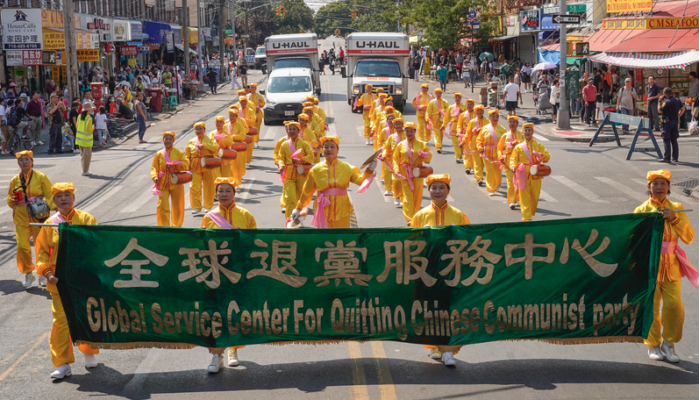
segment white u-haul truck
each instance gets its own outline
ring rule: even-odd
[[[267,75],[276,69],[289,68],[302,68],[307,69],[313,72],[314,86],[320,96],[319,61],[319,56],[318,39],[316,33],[305,33],[301,34],[296,34],[274,35],[266,38],[265,43],[267,63]]]
[[[409,36],[400,33],[362,32],[348,35],[346,41],[347,64],[343,78],[347,78],[347,103],[352,105],[355,99],[364,93],[366,84],[371,84],[374,88],[374,92],[379,88],[383,88],[385,93],[393,97],[394,106],[402,111],[408,97],[409,61]]]

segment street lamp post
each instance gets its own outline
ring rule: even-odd
[[[569,106],[567,101],[566,84],[566,62],[567,48],[566,25],[565,23],[561,23],[559,36],[560,40],[560,58],[560,79],[559,77],[560,88],[559,98],[560,106],[557,118],[557,125],[559,129],[570,129],[570,121]],[[567,9],[566,0],[560,0],[560,10],[561,14],[567,14]]]

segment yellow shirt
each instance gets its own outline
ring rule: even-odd
[[[246,136],[248,131],[247,124],[242,118],[238,117],[235,123],[231,125],[230,120],[226,121],[226,130],[231,134],[232,141],[237,142],[244,142]]]
[[[313,136],[315,140],[315,143],[310,143],[314,141],[309,139],[308,141],[304,135],[304,140],[306,140],[313,148],[317,148],[321,145],[319,145],[319,141],[322,136],[322,130],[319,123],[315,119],[311,121],[310,122],[308,126],[308,127],[312,133]]]
[[[197,137],[190,140],[185,150],[185,156],[189,161],[190,171],[194,173],[202,173],[201,158],[218,157],[218,152],[219,148],[215,141],[204,134],[201,141],[201,149],[197,149],[196,144]]]
[[[251,104],[253,103],[249,101],[246,103],[246,107],[242,107],[241,103],[239,110],[240,114],[238,119],[244,119],[248,127],[255,127],[256,125],[257,118],[255,105]],[[246,129],[246,133],[249,131]]]
[[[676,218],[672,221],[664,220],[663,242],[674,242],[680,239],[686,244],[692,244],[694,237],[694,231],[685,212],[680,213],[676,213]],[[676,282],[682,278],[679,266],[679,262],[675,254],[661,254],[660,259],[657,280],[659,282],[667,281]],[[678,210],[684,209],[682,204],[665,199],[662,203],[651,197],[651,198],[636,208],[633,213],[655,212],[667,209]]]
[[[372,93],[365,93],[358,99],[357,103],[357,107],[362,107],[365,105],[371,106],[372,109],[365,111],[362,108],[362,113],[367,116],[368,116],[374,107],[374,102],[376,99],[376,95]]]
[[[477,145],[479,153],[484,153],[487,159],[491,162],[498,161],[498,153],[497,146],[500,138],[506,131],[506,129],[500,125],[496,125],[494,130],[497,139],[493,140],[489,129],[493,124],[488,124],[482,128],[477,138]]]
[[[452,123],[450,130],[450,133],[456,132],[457,128],[457,125],[459,121],[461,116],[466,109],[466,105],[459,103],[458,105],[456,104],[451,105],[446,112],[445,116],[443,120],[442,129],[447,129],[450,122]],[[458,110],[458,115],[453,116],[454,110]]]
[[[449,104],[445,99],[441,98],[439,99],[435,98],[428,104],[426,113],[430,116],[430,118],[433,122],[433,126],[435,123],[435,121],[441,121],[433,128],[438,129],[442,127],[441,120],[447,116],[442,117],[440,111],[445,112],[449,109]]]
[[[524,164],[526,167],[527,179],[543,179],[543,177],[535,176],[531,176],[529,171],[530,165],[540,163],[535,159],[534,150],[542,155],[540,162],[544,163],[550,161],[550,155],[544,146],[535,140],[533,139],[529,141],[524,140],[515,147],[510,157],[509,166],[510,170],[515,170],[520,164]],[[522,146],[526,142],[529,149],[532,159],[531,163],[527,157]]]
[[[301,176],[299,176],[291,158],[292,153],[288,143],[289,136],[280,139],[275,146],[273,154],[274,161],[277,166],[286,166],[285,179],[297,179]],[[301,149],[302,151],[299,157],[301,164],[308,164],[313,163],[314,159],[313,151],[309,144],[300,138],[298,136],[294,141],[294,145],[297,150]]]
[[[467,131],[467,127],[469,123],[472,119],[476,117],[475,111],[469,112],[467,108],[459,115],[456,125],[456,132],[462,135]]]
[[[257,229],[256,222],[252,214],[246,209],[236,206],[235,202],[233,202],[230,207],[226,208],[220,204],[215,210],[230,223],[234,228],[243,229]],[[212,229],[221,229],[209,217],[205,215],[202,221],[201,228]]]
[[[417,108],[421,105],[423,105],[427,106],[434,97],[430,94],[429,93],[425,93],[419,92],[415,97],[412,102],[413,106],[417,109],[418,109],[417,114],[417,119],[424,118],[425,114],[425,111],[421,111]],[[418,100],[418,96],[419,98],[419,103]]]
[[[390,126],[387,128],[383,122],[376,133],[373,146],[373,150],[376,151],[384,148],[384,144],[389,136],[395,133],[395,128],[391,128]]]
[[[524,136],[520,131],[516,131],[513,133],[510,131],[501,136],[498,145],[498,159],[503,162],[505,166],[509,166],[510,161],[510,157],[515,147],[520,143],[524,141]],[[512,141],[510,136],[512,136]]]
[[[446,203],[442,207],[438,207],[433,200],[430,205],[420,210],[413,217],[410,226],[415,228],[429,226],[466,225],[470,224],[470,221],[464,213]]]
[[[255,114],[256,112],[257,116],[262,115],[262,109],[265,105],[264,97],[258,93],[250,93],[248,96],[248,104],[252,104],[255,109]]]
[[[384,112],[385,105],[379,101],[377,105],[376,101],[374,104],[374,108],[370,111],[370,115],[369,116],[370,120],[376,122],[378,115]]]
[[[298,202],[297,208],[301,209],[309,204],[316,190],[320,192],[329,188],[337,188],[348,189],[350,182],[360,186],[366,179],[375,173],[366,169],[363,174],[358,168],[353,166],[348,163],[336,159],[330,164],[326,159],[317,164],[311,169]],[[331,203],[325,210],[326,217],[328,221],[335,221],[349,216],[353,210],[348,195],[341,195],[339,196],[325,196]]]
[[[52,185],[51,181],[46,176],[46,175],[38,171],[31,170],[25,181],[29,183],[27,190],[27,197],[35,197],[44,196],[47,203],[52,210],[56,208],[52,200],[53,196],[51,189]],[[7,203],[10,208],[14,208],[15,204],[12,200],[14,197],[14,190],[21,186],[20,173],[10,180],[7,199]],[[25,206],[17,206],[20,207],[27,207]]]
[[[431,151],[426,143],[415,138],[409,143],[410,149],[406,149],[405,145],[405,140],[402,140],[396,147],[393,153],[393,157],[394,171],[399,171],[402,176],[407,177],[406,172],[406,167],[412,164],[412,168],[422,165],[423,163],[428,163],[431,161],[432,155]],[[420,149],[430,153],[424,158],[419,156],[418,152]],[[410,163],[410,159],[408,155],[408,151],[412,151],[413,164]]]
[[[470,120],[466,128],[466,132],[462,139],[462,145],[466,144],[470,146],[472,137],[477,137],[479,133],[484,126],[490,124],[487,118],[475,116],[472,120]]]
[[[165,173],[160,179],[159,189],[169,190],[178,185],[172,185],[170,171],[174,172],[189,171],[189,162],[182,151],[172,146],[167,152],[171,161],[180,161],[182,164],[167,167],[163,153],[166,149],[159,150],[154,156],[151,167],[151,178],[154,182],[161,171]]]
[[[315,105],[314,108],[314,116],[318,116],[323,130],[325,129],[326,119],[327,121],[326,115],[323,109],[319,106]]]
[[[37,261],[37,274],[44,277],[48,272],[55,273],[55,270],[59,240],[59,235],[54,227],[43,226],[36,240],[39,247]],[[91,214],[79,210],[73,209],[68,216],[64,216],[67,223],[71,225],[97,225],[97,221]],[[47,290],[52,293],[57,294],[58,292],[55,284],[47,283]]]
[[[233,142],[233,139],[228,130],[228,124],[224,124],[222,131],[215,130],[209,133],[208,137],[213,141],[216,142],[220,149],[229,149]],[[235,160],[226,159],[222,159],[222,165],[231,165],[235,163]],[[225,134],[227,138],[217,141],[215,138],[216,135],[220,135]],[[215,156],[218,157],[218,152]]]
[[[406,139],[405,130],[399,134],[401,140],[397,141],[395,136],[396,132],[388,137],[386,139],[383,145],[383,149],[382,156],[389,162],[393,163],[393,154],[395,149],[399,142]]]

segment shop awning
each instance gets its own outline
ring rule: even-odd
[[[699,40],[699,27],[692,29],[659,29],[641,30],[641,33],[623,41],[623,42],[609,48],[604,51],[611,52],[675,52],[692,50],[697,49],[697,44]]]
[[[501,36],[499,37],[491,38],[489,41],[489,42],[500,41],[510,40],[516,38],[518,38],[518,36]]]
[[[174,46],[181,51],[184,51],[183,45],[181,44],[176,43]],[[190,55],[191,54],[198,55],[198,52],[194,50],[191,48],[189,48]]]
[[[627,41],[644,32],[643,30],[609,30],[599,29],[594,35],[590,36],[587,40],[590,45],[590,50],[600,52],[606,51],[611,48]]]
[[[669,69],[681,69],[694,63],[699,62],[699,51],[695,50],[665,54],[639,53],[635,52],[615,53],[604,53],[593,55],[589,57],[592,61],[605,64],[619,66],[627,68]]]

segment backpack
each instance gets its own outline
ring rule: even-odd
[[[19,124],[19,120],[17,116],[17,107],[12,107],[12,108],[6,117],[7,121],[7,125],[15,127]]]

